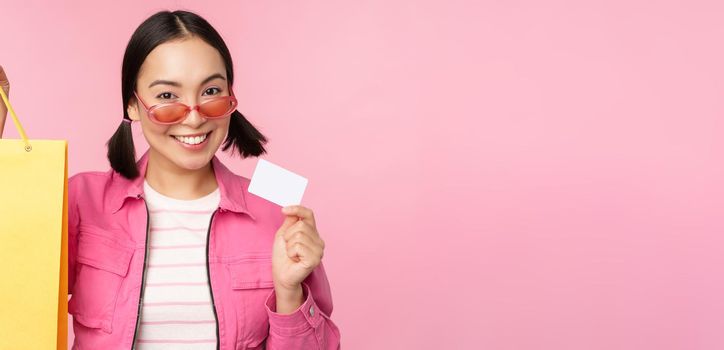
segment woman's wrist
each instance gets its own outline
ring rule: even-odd
[[[299,308],[304,301],[304,295],[302,286],[298,285],[297,287],[291,289],[285,288],[275,288],[276,302],[276,313],[283,314],[290,314]]]

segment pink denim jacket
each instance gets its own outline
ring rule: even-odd
[[[330,287],[322,263],[302,282],[305,302],[291,314],[277,314],[271,266],[271,253],[274,236],[284,219],[280,206],[247,192],[250,179],[232,173],[215,155],[212,164],[220,192],[220,205],[211,218],[207,244],[207,263],[212,299],[217,321],[218,350],[263,349],[340,349],[340,331],[330,318],[333,307]],[[112,169],[105,172],[82,172],[69,178],[69,295],[68,311],[73,317],[75,339],[72,350],[102,349],[132,349],[139,325],[140,298],[144,287],[144,269],[148,235],[148,214],[144,199],[143,182],[148,159],[148,150],[137,163],[141,175],[134,180],[125,179]]]

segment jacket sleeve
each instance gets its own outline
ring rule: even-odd
[[[266,343],[267,349],[297,349],[304,350],[308,349],[331,350],[340,349],[340,333],[338,328],[330,318],[333,307],[330,286],[322,262],[319,264],[302,283],[304,301],[297,310],[289,314],[282,314],[276,313],[276,296],[273,290],[267,298],[265,304],[269,320],[269,333]]]
[[[76,276],[76,262],[78,243],[78,228],[80,220],[79,216],[77,203],[78,199],[77,192],[77,185],[74,181],[76,177],[70,177],[68,183],[68,267],[67,271],[68,275],[68,294],[73,294],[73,290]]]

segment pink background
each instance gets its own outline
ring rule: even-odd
[[[723,110],[724,64],[724,5],[717,1],[544,1],[246,1],[67,2],[1,1],[2,45],[0,60],[12,82],[11,98],[31,138],[68,139],[70,144],[70,172],[108,169],[105,143],[121,120],[120,65],[126,43],[139,22],[160,9],[190,9],[207,18],[225,37],[235,60],[240,110],[270,138],[268,159],[311,179],[302,203],[316,211],[319,231],[327,243],[325,266],[332,285],[334,304],[333,318],[341,330],[344,349],[724,349],[724,220]],[[222,158],[238,173],[250,178],[257,159]],[[146,147],[139,129],[135,131],[140,153]],[[18,137],[9,119],[5,137]]]

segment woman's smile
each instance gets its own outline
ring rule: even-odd
[[[186,135],[170,135],[178,144],[187,149],[192,150],[196,150],[204,148],[208,142],[209,136],[213,131],[208,132],[204,134],[205,133]]]

